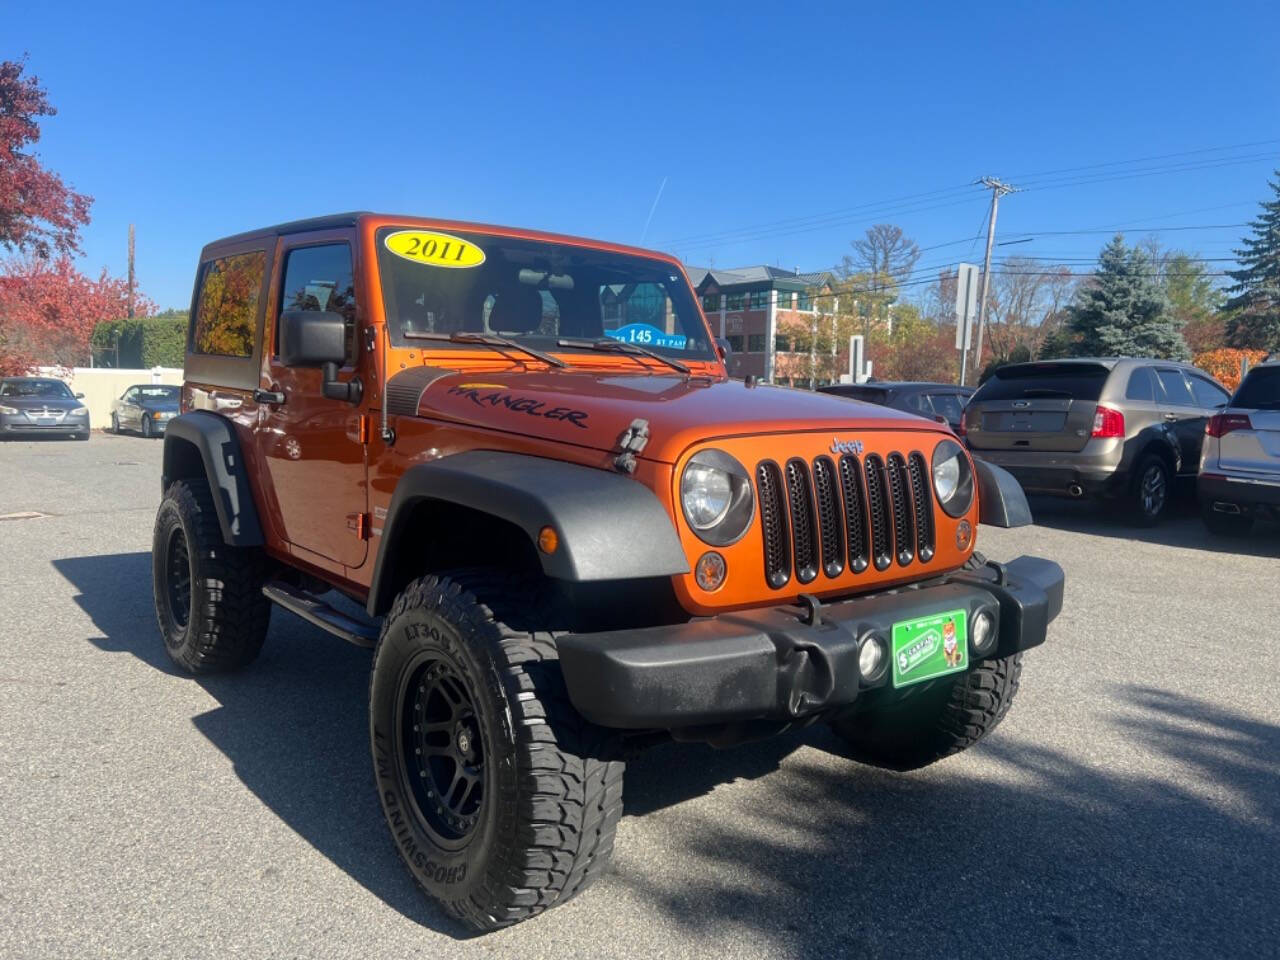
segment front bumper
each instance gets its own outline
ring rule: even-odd
[[[1005,565],[993,564],[976,571],[960,571],[922,585],[801,610],[795,607],[769,607],[731,613],[672,626],[562,636],[557,640],[560,662],[572,703],[587,720],[610,728],[671,730],[761,719],[792,720],[850,705],[865,692],[890,685],[888,670],[871,684],[862,679],[858,666],[859,642],[873,634],[888,640],[894,624],[957,609],[965,609],[970,619],[981,609],[995,614],[997,643],[981,658],[970,653],[970,667],[980,659],[1007,656],[1044,643],[1048,625],[1061,610],[1064,576],[1059,565],[1036,557],[1021,557]]]
[[[16,415],[6,414],[0,416],[0,436],[15,439],[23,437],[60,436],[78,436],[87,435],[91,429],[88,415],[82,415],[75,417],[68,416],[54,422],[41,422],[33,420],[20,413]]]

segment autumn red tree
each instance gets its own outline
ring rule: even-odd
[[[128,299],[127,281],[109,276],[105,268],[96,280],[78,271],[69,257],[63,256],[51,262],[30,254],[0,264],[0,375],[22,373],[38,363],[69,367],[87,363],[91,332],[99,322],[118,319],[127,315]],[[143,297],[135,297],[137,315],[145,316],[155,311],[155,305]]]
[[[11,253],[32,253],[45,260],[54,254],[68,255],[79,251],[79,229],[88,223],[92,198],[69,188],[58,175],[44,168],[30,148],[40,140],[39,118],[52,116],[56,113],[35,76],[24,76],[25,60],[0,62],[0,244]]]

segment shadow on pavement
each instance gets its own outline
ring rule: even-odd
[[[1154,527],[1141,527],[1127,520],[1122,510],[1097,501],[1079,501],[1039,496],[1028,498],[1036,525],[1060,530],[1181,548],[1260,557],[1280,557],[1280,525],[1256,522],[1250,534],[1242,537],[1224,537],[1210,533],[1201,521],[1194,497],[1184,495],[1173,500],[1164,519]]]
[[[394,849],[375,793],[369,758],[368,712],[369,652],[344,643],[277,609],[261,657],[247,669],[234,674],[192,678],[222,705],[193,718],[194,726],[231,760],[242,782],[293,830],[374,895],[409,919],[461,939],[472,935],[418,892]],[[91,639],[101,650],[130,653],[163,673],[184,676],[165,654],[152,611],[150,553],[58,559],[53,566],[79,590],[77,601],[103,635]]]
[[[737,779],[756,779],[748,818],[690,804],[671,825],[687,838],[674,853],[689,865],[674,888],[648,875],[616,874],[615,878],[695,936],[713,937],[727,926],[747,931],[768,953],[820,960],[838,956],[901,957],[1271,956],[1280,937],[1280,728],[1183,694],[1145,687],[1099,688],[1098,701],[1083,708],[1098,715],[1133,765],[1125,769],[1080,761],[1092,751],[1087,743],[1074,755],[997,734],[981,746],[983,765],[951,760],[914,774],[890,774],[842,760],[840,742],[821,725],[726,752],[682,744],[659,747],[633,760],[628,771],[626,813],[641,817],[701,795]],[[417,892],[393,850],[371,785],[366,728],[368,656],[276,611],[263,657],[243,674],[195,680],[222,704],[192,721],[231,761],[245,785],[288,825],[375,896],[416,922],[460,938],[465,932]],[[55,560],[103,636],[92,639],[103,650],[128,652],[157,669],[172,673],[151,618],[150,603],[121,602],[150,578],[148,553]]]

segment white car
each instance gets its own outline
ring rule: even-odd
[[[1205,524],[1212,532],[1225,535],[1247,533],[1256,517],[1280,520],[1280,360],[1270,360],[1249,371],[1226,407],[1207,421],[1197,486]]]

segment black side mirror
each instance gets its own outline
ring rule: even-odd
[[[337,380],[337,370],[346,359],[346,320],[341,314],[329,311],[287,311],[280,315],[279,356],[284,365],[302,367],[322,367],[324,397],[358,403],[362,394],[362,386],[358,377],[346,382]]]
[[[723,337],[717,337],[715,340],[716,350],[721,360],[727,362],[732,352],[732,349],[727,339]]]
[[[85,395],[83,392],[78,392],[74,394],[74,399],[84,399]]]

